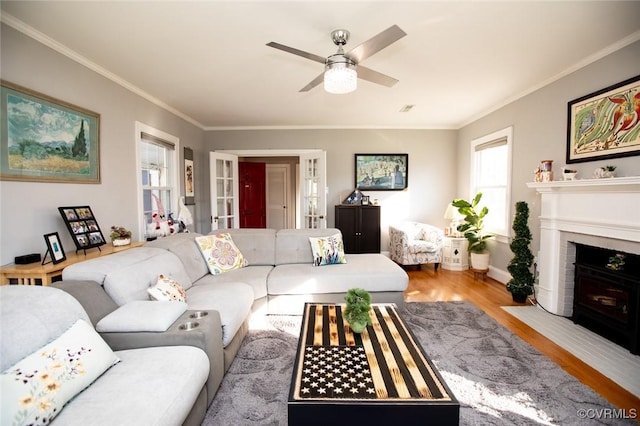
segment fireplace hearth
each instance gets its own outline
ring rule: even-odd
[[[575,280],[574,287],[573,310],[572,320],[576,323],[582,325],[630,350],[634,354],[640,353],[640,256],[624,252],[580,244],[576,244]]]

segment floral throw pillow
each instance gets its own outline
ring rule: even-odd
[[[79,319],[74,325],[53,341],[20,361],[2,373],[0,385],[2,392],[0,411],[0,425],[13,425],[32,424],[45,425],[51,422],[67,402],[82,391],[119,360],[112,350],[87,321]]]
[[[171,301],[186,302],[186,293],[180,284],[174,280],[161,274],[159,275],[155,286],[151,287],[147,290],[152,300],[161,301]]]
[[[248,263],[240,251],[234,243],[230,233],[217,234],[197,237],[196,241],[201,252],[206,261],[211,274],[216,275],[233,270],[241,268],[248,265]]]
[[[343,242],[341,234],[338,233],[330,236],[318,238],[314,237],[309,237],[310,242],[313,255],[313,266],[319,266],[333,264],[340,264],[347,263],[345,255]]]

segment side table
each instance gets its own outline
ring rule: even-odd
[[[48,285],[61,279],[63,269],[70,265],[94,258],[108,255],[133,248],[142,246],[145,242],[134,242],[129,245],[116,247],[109,245],[101,246],[99,251],[97,248],[88,249],[87,253],[67,253],[67,257],[65,261],[57,264],[49,263],[41,266],[40,262],[18,265],[12,263],[0,267],[0,285],[16,284],[27,285]]]
[[[443,259],[442,268],[444,269],[456,271],[461,271],[469,269],[468,254],[468,242],[466,238],[462,237],[445,237],[443,248]]]

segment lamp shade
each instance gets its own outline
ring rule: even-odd
[[[325,91],[335,94],[345,94],[355,91],[357,87],[357,75],[356,66],[354,62],[342,55],[333,55],[326,61],[324,76],[324,87]]]
[[[448,204],[448,205],[444,214],[444,218],[450,221],[452,221],[456,220],[456,221],[460,220],[464,218],[464,216],[459,213],[458,209],[451,204]]]

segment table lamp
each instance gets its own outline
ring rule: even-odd
[[[444,216],[444,218],[450,221],[449,227],[445,229],[445,234],[452,237],[462,237],[462,235],[457,229],[458,225],[464,220],[464,216],[458,212],[458,209],[451,204],[448,204]]]

